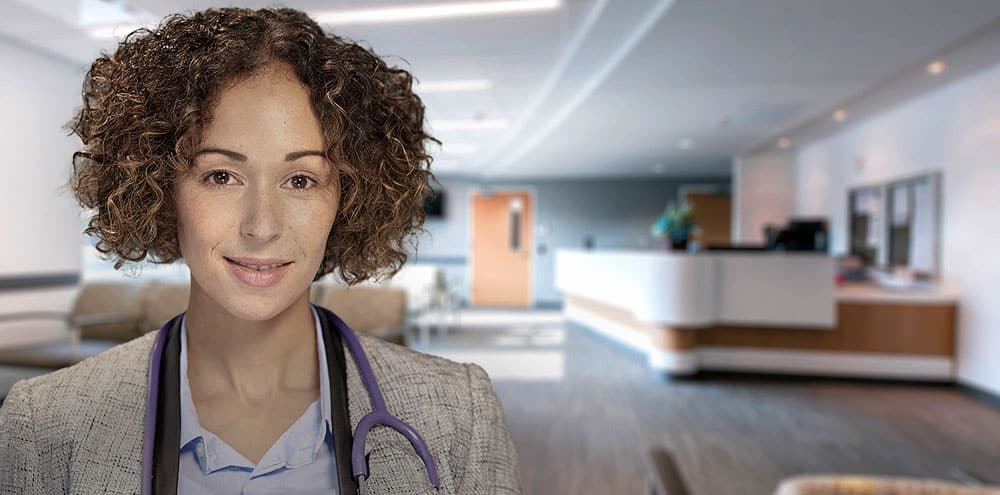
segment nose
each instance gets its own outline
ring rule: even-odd
[[[243,207],[244,216],[241,225],[241,234],[245,237],[253,239],[261,243],[265,243],[279,236],[281,228],[283,206],[277,192],[269,189],[265,184],[260,184],[255,188],[251,188],[244,198]]]

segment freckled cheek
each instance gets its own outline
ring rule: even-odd
[[[291,210],[288,215],[287,220],[292,229],[296,232],[296,236],[304,242],[314,246],[318,246],[322,250],[326,243],[329,226],[333,223],[334,212],[320,207],[313,207],[305,208],[299,207]]]
[[[178,216],[179,220],[178,233],[180,243],[197,252],[186,254],[188,258],[207,255],[217,245],[229,235],[231,230],[237,225],[235,216],[239,210],[234,205],[216,201],[206,201],[204,197],[196,195],[189,195],[182,198],[187,201],[178,204]]]

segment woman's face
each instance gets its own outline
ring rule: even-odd
[[[196,153],[192,173],[176,182],[174,192],[178,213],[178,238],[182,255],[191,271],[192,304],[202,302],[218,305],[234,317],[245,320],[269,320],[296,302],[308,301],[308,289],[323,259],[327,240],[338,210],[339,180],[323,152],[325,148],[321,126],[313,111],[308,90],[287,66],[280,66],[223,88],[220,93],[209,124],[203,131],[203,140]],[[254,263],[288,263],[280,268],[259,271],[237,265],[234,258]]]

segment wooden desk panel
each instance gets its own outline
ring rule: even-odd
[[[755,348],[818,351],[865,352],[885,354],[953,357],[955,350],[956,307],[952,305],[899,304],[895,303],[838,303],[837,324],[833,329],[801,328],[775,328],[716,325],[704,328],[680,328],[637,321],[627,310],[585,298],[567,295],[566,303],[585,308],[591,312],[628,325],[648,336],[653,347],[667,351],[684,351],[706,346],[737,348]]]
[[[763,328],[724,326],[715,326],[697,331],[697,346],[744,347],[822,351],[838,351],[929,356],[953,356],[955,349],[955,328],[956,310],[954,305],[919,305],[895,304],[839,303],[837,323],[835,329]]]

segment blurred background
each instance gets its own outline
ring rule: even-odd
[[[431,133],[444,143],[432,149],[435,196],[425,205],[427,233],[397,276],[349,288],[331,275],[313,285],[312,300],[337,312],[355,328],[421,351],[481,365],[490,373],[518,451],[525,493],[785,494],[868,493],[996,493],[1000,475],[1000,265],[995,258],[1000,229],[1000,0],[568,0],[470,1],[400,0],[302,0],[282,3],[310,14],[331,32],[360,42],[415,76]],[[18,380],[50,372],[148,332],[187,308],[187,267],[146,263],[115,270],[82,234],[91,212],[81,211],[66,186],[79,141],[63,128],[80,102],[81,81],[90,61],[136,27],[155,24],[167,14],[221,6],[267,7],[268,1],[0,0],[0,140],[7,162],[0,167],[0,398]]]

